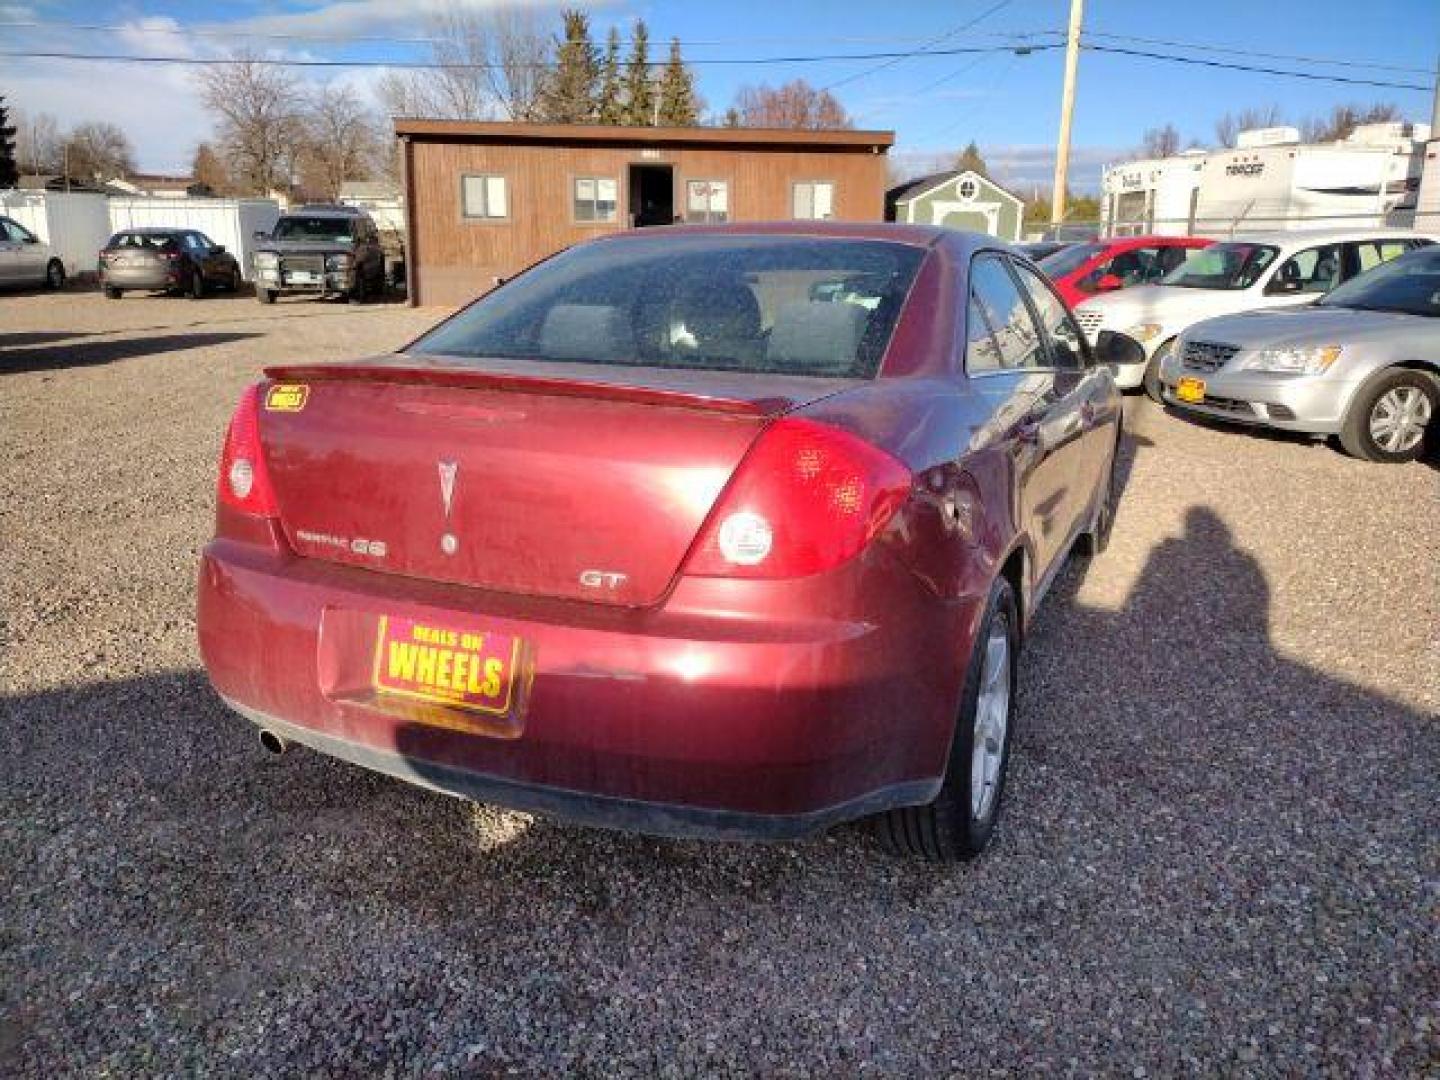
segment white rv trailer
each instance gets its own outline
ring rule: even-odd
[[[1270,129],[1245,135],[1235,149],[1213,152],[1205,157],[1200,171],[1194,215],[1194,232],[1219,237],[1243,231],[1328,227],[1412,227],[1428,125],[1402,123],[1364,125],[1343,141],[1319,144],[1300,144],[1295,129]]]
[[[1421,181],[1416,203],[1415,228],[1423,231],[1440,232],[1440,138],[1432,138],[1425,146]]]
[[[1188,235],[1204,151],[1189,150],[1176,157],[1127,162],[1105,169],[1102,178],[1102,231],[1109,236],[1140,235]]]

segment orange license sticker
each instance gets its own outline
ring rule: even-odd
[[[509,713],[522,653],[521,639],[500,633],[452,629],[403,618],[380,617],[374,657],[373,684],[377,692],[498,715]]]
[[[308,399],[309,387],[303,384],[273,384],[268,388],[265,398],[265,407],[266,411],[297,412],[303,409]]]

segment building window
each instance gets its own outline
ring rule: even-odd
[[[465,218],[482,219],[503,219],[508,217],[508,206],[507,183],[504,177],[491,175],[487,176],[467,175],[462,177],[462,213]]]
[[[834,186],[832,182],[807,181],[793,184],[793,218],[798,219],[827,219],[833,217]]]
[[[617,220],[617,181],[613,178],[601,178],[581,177],[574,180],[574,220],[578,222],[613,222]]]
[[[728,181],[718,180],[691,180],[686,183],[686,197],[685,220],[692,223],[725,222],[729,220],[728,205]]]
[[[979,195],[979,187],[975,180],[967,177],[958,185],[958,192],[961,198],[966,201],[972,201]]]

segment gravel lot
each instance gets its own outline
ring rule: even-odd
[[[402,344],[439,313],[303,302],[260,308],[251,298],[102,300],[93,294],[0,295],[0,596],[4,619],[0,777],[0,1072],[11,1074],[502,1072],[596,1075],[1029,1073],[1415,1075],[1440,1066],[1440,470],[1361,465],[1324,446],[1200,427],[1134,401],[1126,487],[1111,552],[1090,566],[1074,565],[1052,595],[1023,657],[1021,724],[1007,816],[993,852],[969,868],[936,868],[897,861],[852,827],[808,843],[772,846],[669,842],[577,829],[432,795],[302,751],[271,760],[210,692],[195,654],[192,581],[197,551],[209,533],[218,442],[237,393],[267,362],[354,355]]]

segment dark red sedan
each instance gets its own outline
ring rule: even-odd
[[[906,226],[795,224],[641,230],[583,244],[534,266],[396,354],[353,363],[277,367],[243,396],[224,443],[215,538],[202,554],[198,616],[201,650],[215,689],[279,751],[293,742],[446,792],[602,825],[669,835],[789,838],[870,814],[896,846],[929,858],[968,858],[983,849],[997,820],[1014,726],[1016,654],[1033,611],[1074,544],[1102,547],[1111,522],[1120,403],[1110,375],[1043,276],[986,237]]]

